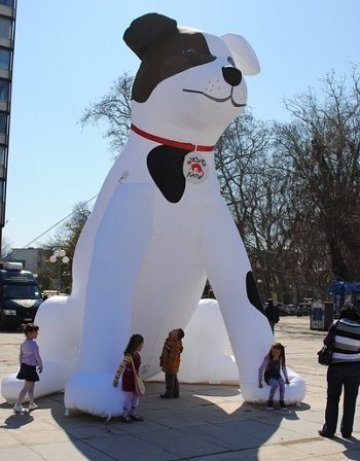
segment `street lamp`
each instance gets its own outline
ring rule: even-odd
[[[65,264],[69,263],[69,258],[70,257],[66,256],[66,251],[62,249],[55,249],[53,253],[50,257],[49,259],[51,263],[57,263],[57,289],[58,295],[62,290],[62,277],[61,264]]]

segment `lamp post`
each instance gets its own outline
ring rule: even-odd
[[[66,256],[66,251],[62,249],[55,249],[53,253],[50,257],[49,259],[51,263],[57,263],[57,293],[59,294],[62,290],[62,277],[61,264],[65,264],[69,263],[69,258],[70,257]]]

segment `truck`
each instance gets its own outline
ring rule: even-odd
[[[0,265],[0,327],[12,327],[17,328],[26,323],[30,323],[34,322],[36,313],[40,305],[43,300],[36,278],[32,272],[23,269],[22,263],[18,262],[5,262]]]

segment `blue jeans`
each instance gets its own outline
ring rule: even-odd
[[[273,377],[268,380],[268,384],[270,387],[269,401],[273,401],[276,390],[279,388],[279,393],[280,401],[284,401],[285,387],[285,383],[282,377],[276,378]]]
[[[125,397],[123,405],[123,416],[128,416],[134,414],[137,407],[139,403],[139,397],[137,393],[135,392],[131,392],[123,391],[125,395]]]
[[[338,416],[338,406],[343,386],[344,389],[343,414],[340,429],[343,435],[350,436],[353,430],[353,426],[359,385],[360,383],[360,362],[352,363],[340,363],[332,364],[328,367],[327,376],[327,401],[325,413],[325,424],[322,430],[328,434],[333,435],[336,431]]]

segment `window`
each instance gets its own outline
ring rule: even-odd
[[[5,299],[40,299],[40,295],[39,288],[34,285],[29,285],[18,283],[10,284],[3,285],[3,291]]]
[[[5,159],[5,146],[0,146],[0,167],[4,167]]]
[[[6,134],[7,116],[7,114],[2,112],[0,112],[0,134]]]
[[[12,22],[10,19],[2,17],[0,17],[0,37],[6,39],[11,39],[11,30]]]
[[[5,70],[10,70],[10,51],[6,49],[2,48],[0,48],[0,69]]]
[[[0,0],[0,5],[8,6],[9,7],[13,7],[14,4],[14,0]]]
[[[6,156],[6,150],[5,146],[0,146],[0,180],[3,179],[5,179],[5,163],[6,159],[5,154]]]
[[[4,201],[5,197],[5,189],[6,185],[5,180],[0,180],[0,225],[3,226],[4,224],[4,217],[5,205]]]
[[[0,102],[6,102],[8,101],[9,91],[9,82],[6,80],[0,79]]]

